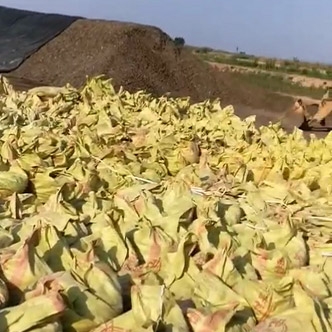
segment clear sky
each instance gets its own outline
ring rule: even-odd
[[[172,37],[181,36],[185,38],[187,44],[217,48],[231,51],[235,51],[238,45],[240,51],[253,54],[289,58],[297,57],[302,60],[317,61],[332,63],[332,0],[187,0],[55,0],[0,0],[0,5],[39,11],[82,16],[86,17],[136,22],[158,26]]]

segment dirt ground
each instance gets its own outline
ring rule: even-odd
[[[290,81],[301,85],[304,87],[325,88],[327,86],[332,86],[332,80],[321,79],[319,78],[309,77],[302,75],[295,74],[279,73],[273,73],[272,71],[268,71],[260,69],[253,68],[235,65],[225,64],[213,62],[207,62],[213,67],[221,71],[244,72],[254,72],[267,73],[271,75],[273,74],[278,75],[282,75],[285,79]]]
[[[154,27],[136,24],[110,21],[86,20],[78,20],[57,37],[48,43],[24,62],[18,69],[10,74],[16,77],[22,77],[33,80],[45,85],[64,85],[68,82],[77,87],[84,83],[87,75],[92,76],[103,74],[112,78],[116,87],[123,86],[130,91],[135,91],[143,89],[155,95],[160,95],[168,93],[173,96],[190,96],[194,102],[202,101],[208,98],[220,98],[223,103],[227,104],[236,102],[240,104],[257,108],[266,107],[277,110],[290,103],[288,98],[277,98],[271,94],[264,93],[264,89],[256,89],[237,81],[233,81],[232,76],[227,73],[219,73],[195,56],[187,49],[179,50],[169,36],[159,29]]]
[[[26,89],[30,86],[43,85],[61,86],[69,83],[76,87],[80,87],[85,81],[88,76],[104,75],[112,79],[116,89],[121,86],[132,92],[143,89],[156,96],[163,95],[167,93],[173,96],[190,96],[193,102],[199,102],[208,99],[219,98],[224,106],[232,104],[240,118],[256,113],[257,125],[264,125],[272,121],[277,121],[280,117],[293,103],[293,98],[268,92],[262,88],[252,86],[230,72],[223,72],[214,68],[197,57],[189,50],[177,48],[171,38],[158,28],[144,25],[111,21],[89,20],[78,20],[57,37],[48,43],[24,62],[20,67],[8,76],[17,88]],[[298,125],[302,122],[292,117],[285,125],[288,130],[293,130],[293,124]]]

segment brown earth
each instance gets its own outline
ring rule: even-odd
[[[88,76],[103,74],[113,79],[116,87],[123,86],[130,91],[144,89],[155,95],[161,95],[169,92],[174,96],[191,96],[193,101],[201,101],[205,99],[219,97],[225,104],[234,103],[255,107],[267,107],[277,111],[289,104],[289,98],[281,98],[233,81],[232,76],[225,73],[219,73],[185,49],[180,50],[176,48],[171,38],[159,29],[154,27],[136,24],[110,21],[84,20],[78,20],[61,34],[43,47],[24,62],[12,75],[28,78],[46,85],[63,85],[68,82],[77,87],[83,84]]]
[[[271,121],[277,121],[283,113],[289,108],[293,101],[292,97],[277,95],[260,88],[251,86],[229,72],[220,72],[198,58],[190,50],[177,48],[170,37],[158,28],[139,24],[97,20],[78,20],[57,37],[48,43],[24,62],[20,67],[9,75],[13,83],[19,88],[25,89],[29,85],[45,85],[62,86],[69,83],[76,87],[80,87],[85,82],[87,77],[103,74],[112,79],[116,89],[121,86],[132,92],[143,89],[156,96],[168,93],[172,96],[190,96],[193,102],[198,102],[207,99],[219,98],[224,106],[230,104],[234,105],[236,114],[242,117],[253,114],[257,114],[257,125],[264,125]],[[293,130],[293,123],[298,126],[301,121],[297,119],[291,119],[286,124],[287,129]],[[25,81],[19,81],[23,77]]]

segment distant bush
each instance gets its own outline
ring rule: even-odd
[[[183,47],[185,44],[185,39],[182,37],[176,37],[175,39],[174,37],[174,42],[176,46]]]
[[[331,77],[332,77],[332,70],[331,69],[327,69],[329,70],[326,70],[326,76]]]
[[[241,52],[235,56],[239,59],[250,59],[251,57],[252,56],[248,55],[244,52]]]
[[[285,67],[288,67],[292,65],[292,62],[288,60],[285,60],[283,64]]]
[[[318,69],[314,68],[311,70],[311,74],[317,77],[325,76],[323,75],[322,74]]]
[[[293,64],[293,65],[288,66],[286,69],[287,72],[292,73],[298,73],[299,71],[298,67]]]
[[[197,53],[205,54],[208,53],[213,52],[213,49],[208,47],[203,47],[196,50]]]
[[[265,67],[267,70],[271,70],[276,68],[276,60],[274,59],[269,59],[268,60],[267,59],[265,63]]]
[[[308,75],[308,69],[304,68],[301,69],[301,74],[304,75]]]

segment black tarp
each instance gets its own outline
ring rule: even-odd
[[[68,16],[57,14],[48,14],[16,9],[0,6],[0,72],[5,73],[11,72],[18,67],[28,57],[34,53],[45,44],[54,38],[72,24],[76,20],[81,17]]]

